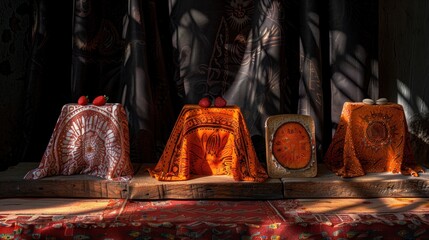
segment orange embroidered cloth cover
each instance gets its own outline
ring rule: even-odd
[[[222,108],[208,107],[210,108],[202,108],[197,105],[185,105],[182,110],[177,120],[163,152],[158,162],[154,168],[148,169],[151,176],[159,180],[165,181],[190,179],[191,174],[200,175],[225,175],[232,176],[235,181],[245,181],[264,182],[268,177],[265,169],[259,162],[245,122],[238,106],[229,106]]]
[[[326,154],[325,153],[324,162],[329,169],[338,175],[344,177],[355,177],[364,175],[370,172],[389,172],[417,176],[419,172],[423,172],[423,170],[414,160],[414,156],[411,149],[408,130],[402,105],[391,103],[383,105],[371,105],[363,103],[351,102],[346,102],[343,107],[339,124]]]
[[[133,175],[133,170],[129,155],[129,137],[127,116],[124,109],[121,104],[113,103],[109,103],[103,106],[70,104],[64,105],[44,154],[38,168],[31,170],[25,175],[24,179],[38,179],[49,176],[83,174],[95,176],[111,180],[129,180]]]

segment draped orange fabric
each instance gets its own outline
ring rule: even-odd
[[[157,164],[154,168],[148,169],[152,177],[162,181],[181,180],[190,180],[191,174],[200,175],[225,175],[232,176],[235,181],[245,181],[264,182],[268,177],[266,171],[259,162],[245,122],[238,106],[228,106],[224,108],[214,108],[216,107],[202,108],[197,105],[185,105],[180,114],[165,147],[164,151]]]
[[[338,175],[344,177],[355,177],[364,175],[370,172],[389,172],[417,176],[419,172],[423,172],[423,169],[416,163],[411,149],[408,130],[402,105],[391,103],[383,105],[372,105],[361,103],[346,102],[343,107],[340,122],[337,128],[332,141],[324,158],[324,161],[327,167]]]

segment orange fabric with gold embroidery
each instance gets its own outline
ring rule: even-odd
[[[181,180],[190,180],[191,174],[198,175],[225,175],[232,176],[235,181],[247,181],[264,182],[268,177],[266,171],[260,163],[255,152],[247,127],[240,110],[238,106],[230,106],[223,108],[202,108],[197,105],[185,105],[178,118],[162,155],[154,169],[148,169],[152,177],[162,181]]]
[[[328,150],[324,157],[324,161],[327,167],[338,175],[344,177],[355,177],[364,175],[371,172],[389,172],[417,176],[419,172],[423,172],[423,170],[419,165],[415,163],[413,154],[411,150],[408,130],[402,105],[391,103],[383,105],[370,105],[363,103],[346,102],[343,107],[340,121]]]

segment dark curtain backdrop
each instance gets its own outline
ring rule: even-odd
[[[345,101],[360,101],[365,97],[377,98],[379,90],[378,69],[378,0],[209,0],[203,1],[181,0],[131,0],[127,1],[107,0],[74,0],[70,3],[59,1],[36,0],[28,7],[33,10],[29,21],[32,32],[28,39],[29,58],[25,81],[25,110],[22,115],[22,122],[13,127],[23,130],[13,137],[23,142],[11,161],[5,161],[8,165],[22,161],[39,161],[48,142],[62,105],[71,102],[75,102],[80,95],[88,95],[91,99],[98,95],[109,95],[109,102],[121,102],[126,109],[129,118],[132,160],[136,162],[157,162],[180,110],[184,104],[196,104],[202,96],[224,96],[228,103],[240,106],[261,161],[265,161],[264,130],[265,119],[270,115],[292,113],[311,115],[315,121],[319,161],[330,142]]]

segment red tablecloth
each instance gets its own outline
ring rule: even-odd
[[[265,181],[268,177],[267,173],[258,160],[252,141],[245,122],[239,107],[235,106],[229,106],[222,108],[211,107],[207,108],[203,108],[197,105],[185,105],[182,110],[177,120],[163,152],[163,153],[154,169],[149,169],[150,174],[157,179],[165,181],[190,179],[191,174],[198,175],[227,175],[231,176],[238,181],[251,181],[260,182]]]
[[[127,116],[124,109],[121,104],[110,103],[103,106],[70,104],[64,105],[39,166],[26,174],[24,179],[39,179],[45,177],[59,175],[86,174],[108,179],[129,180],[134,174],[131,162],[129,156],[129,137]]]

